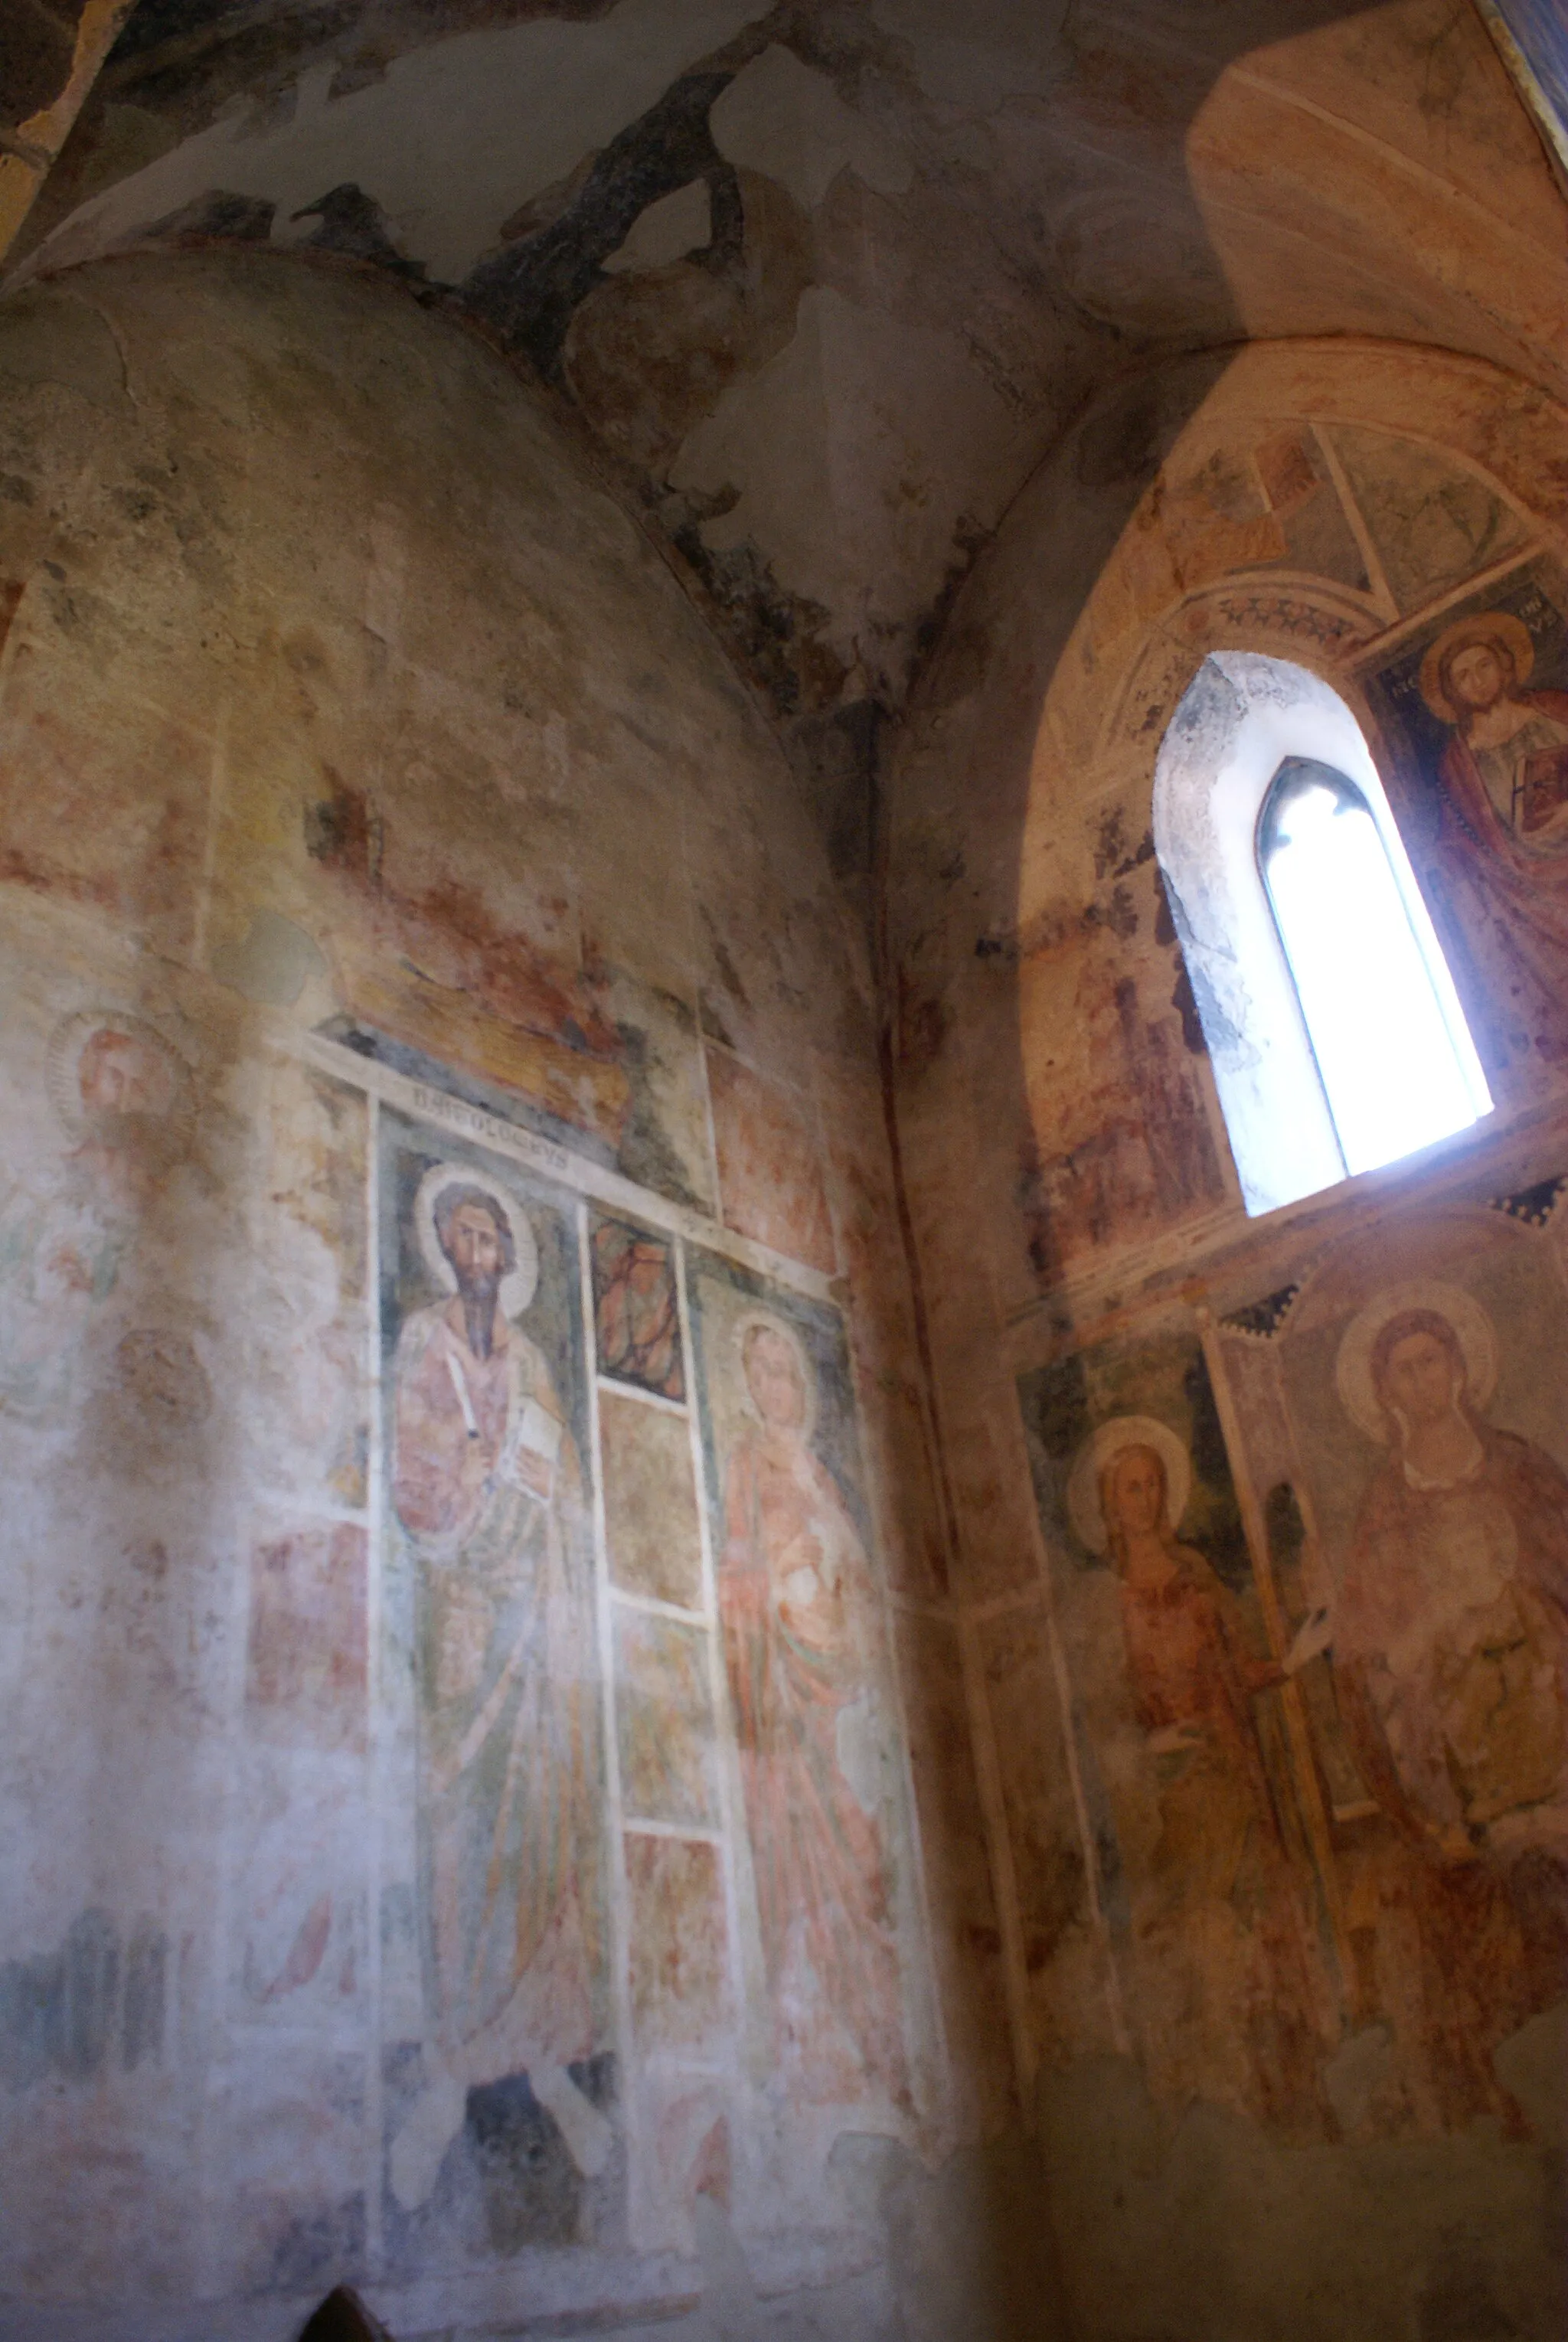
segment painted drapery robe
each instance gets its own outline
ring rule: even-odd
[[[830,2103],[882,2096],[904,2106],[909,2088],[900,2023],[900,1987],[881,1823],[844,1765],[866,1716],[875,1647],[874,1599],[866,1551],[835,1481],[809,1448],[788,1384],[804,1390],[798,1355],[785,1366],[786,1336],[764,1333],[780,1369],[770,1397],[754,1348],[746,1371],[764,1419],[742,1431],[730,1458],[725,1485],[725,1544],[717,1583],[779,2067],[809,2102]]]
[[[1562,1837],[1568,1685],[1568,1479],[1544,1452],[1520,1437],[1477,1422],[1472,1468],[1452,1483],[1414,1479],[1402,1456],[1391,1456],[1374,1476],[1363,1504],[1335,1624],[1335,1669],[1363,1769],[1383,1806],[1415,1838],[1443,1843],[1460,1833],[1516,1843],[1542,1834]]]
[[[1117,1593],[1134,1712],[1156,1782],[1159,1826],[1143,1892],[1134,1896],[1135,1957],[1144,1992],[1165,2022],[1146,2027],[1158,2078],[1177,2097],[1195,2089],[1199,2074],[1225,2075],[1237,2103],[1290,2120],[1313,2102],[1317,1994],[1307,1947],[1311,1925],[1281,1837],[1253,1715],[1255,1696],[1282,1680],[1279,1666],[1253,1657],[1237,1606],[1201,1554],[1167,1535],[1168,1572],[1143,1579],[1123,1576]]]
[[[600,1967],[595,1671],[591,1554],[578,1458],[541,1352],[498,1312],[491,1355],[477,1357],[465,1336],[463,1304],[456,1298],[416,1312],[404,1327],[398,1351],[394,1504],[418,1563],[417,1660],[421,1738],[422,1859],[427,1979],[446,2058],[472,2084],[503,2073],[568,2065],[598,2048],[594,1978]]]

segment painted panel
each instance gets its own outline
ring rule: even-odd
[[[910,2091],[896,1875],[907,1863],[897,1748],[843,1329],[836,1316],[710,1256],[691,1255],[690,1284],[730,1714],[737,1748],[773,2069],[799,2106],[874,2099],[907,2108]]]
[[[704,1841],[632,1834],[626,1839],[626,1867],[631,1908],[631,1986],[634,2029],[640,2048],[646,2054],[722,2047],[728,2022],[728,1954],[723,1889],[717,1849]]]
[[[1363,686],[1393,756],[1395,810],[1489,1070],[1514,1066],[1533,1082],[1568,1058],[1568,577],[1556,564],[1543,559],[1461,602],[1412,634],[1362,676]]]
[[[788,1256],[831,1274],[837,1264],[819,1147],[805,1106],[797,1095],[724,1051],[709,1048],[707,1061],[724,1217],[728,1226]]]
[[[1506,1213],[1475,1211],[1344,1243],[1319,1266],[1276,1336],[1280,1375],[1295,1428],[1310,1536],[1303,1600],[1329,1605],[1333,1712],[1365,1797],[1336,1817],[1336,1857],[1347,1921],[1353,2027],[1378,2029],[1373,2120],[1452,2129],[1484,2113],[1513,2124],[1518,2110],[1493,2060],[1504,2041],[1561,1997],[1563,1934],[1558,1882],[1568,1827],[1568,1638],[1562,1596],[1568,1582],[1568,1300],[1550,1239]]]
[[[593,1227],[592,1246],[598,1371],[679,1403],[685,1396],[685,1386],[673,1245],[654,1232],[616,1218],[596,1215]]]
[[[707,1631],[618,1606],[614,1628],[618,1736],[624,1810],[628,1817],[711,1827],[719,1821],[716,1779],[717,1756],[710,1682]]]
[[[1175,1330],[1164,1337],[1089,1350],[1022,1377],[1019,1386],[1073,1688],[1082,1773],[1104,1908],[1129,2023],[1154,2095],[1174,2104],[1203,2097],[1309,2133],[1320,2122],[1319,2039],[1328,1985],[1295,1778],[1278,1709],[1281,1668],[1270,1655],[1213,1392],[1196,1336]],[[1050,1879],[1020,1883],[1024,1907],[1044,1925]],[[1024,1865],[1056,1861],[1054,1834],[1036,1851],[1024,1834],[1014,1843]]]
[[[689,1426],[685,1419],[607,1392],[601,1395],[600,1418],[607,1545],[611,1574],[617,1586],[688,1608],[700,1607],[702,1568],[700,1535]]]
[[[388,2160],[393,2195],[405,2217],[430,2207],[441,2186],[483,2196],[495,2138],[519,2126],[541,2132],[575,2235],[586,2186],[605,2170],[613,2138],[603,2107],[611,2048],[601,1699],[587,1440],[587,1378],[577,1206],[494,1156],[447,1145],[388,1114],[382,1118],[382,1260],[388,1496],[398,1536],[387,1596],[394,1656],[406,1671],[417,1827],[412,1882],[424,2002],[420,2037],[407,2047]]]

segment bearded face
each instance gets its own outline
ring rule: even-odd
[[[453,1268],[464,1313],[465,1336],[470,1349],[477,1358],[488,1359],[493,1350],[497,1298],[506,1266],[504,1236],[490,1210],[475,1203],[464,1202],[452,1212],[439,1233],[442,1248]]]

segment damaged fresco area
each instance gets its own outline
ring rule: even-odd
[[[1207,1336],[1151,1334],[1074,1354],[1019,1381],[1051,1565],[1112,1976],[1146,2086],[1156,2106],[1225,2105],[1283,2137],[1357,2141],[1459,2135],[1481,2117],[1523,2138],[1539,2118],[1522,2061],[1528,2027],[1559,2009],[1568,1968],[1568,1632],[1563,1626],[1568,1499],[1557,1370],[1568,1299],[1560,1229],[1480,1209],[1390,1226],[1330,1246],[1265,1311],[1238,1309]],[[1034,1849],[1020,1846],[1025,1897]]]

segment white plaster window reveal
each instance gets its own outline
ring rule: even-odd
[[[1326,682],[1302,667],[1259,654],[1224,651],[1209,656],[1177,708],[1156,761],[1153,836],[1200,1014],[1246,1210],[1255,1216],[1294,1202],[1463,1130],[1490,1111],[1493,1104],[1443,952],[1364,736],[1352,711]]]

